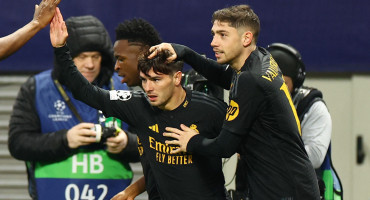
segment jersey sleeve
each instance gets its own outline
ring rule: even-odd
[[[232,133],[225,129],[223,129],[218,137],[212,139],[206,138],[200,134],[196,135],[190,139],[188,144],[187,145],[187,151],[196,154],[206,156],[215,156],[219,157],[228,158],[230,157],[237,151],[238,147],[242,140],[241,136],[236,134]]]
[[[66,44],[64,47],[54,48],[54,52],[56,57],[56,64],[62,68],[61,72],[58,78],[61,83],[70,89],[75,99],[79,100],[94,108],[102,111],[106,117],[116,117],[122,120],[130,125],[132,125],[138,115],[134,115],[135,112],[133,104],[137,104],[134,102],[140,101],[140,98],[136,98],[135,93],[125,90],[115,90],[109,91],[98,87],[93,85],[87,81],[83,75],[78,71],[70,55],[69,49]]]
[[[254,122],[257,118],[263,103],[265,98],[260,84],[258,78],[254,76],[250,73],[245,73],[240,75],[234,83],[233,87],[230,93],[230,98],[229,105],[223,126],[223,129],[227,129],[229,131],[239,135],[248,134]]]
[[[206,78],[217,85],[225,89],[229,89],[231,81],[232,75],[232,68],[227,65],[222,65],[218,63],[214,60],[207,58],[199,54],[188,47],[182,45],[176,44],[171,44],[175,51],[177,55],[178,59],[182,60],[188,64],[199,73]]]
[[[216,138],[212,139],[207,139],[200,135],[195,136],[188,142],[187,151],[202,155],[209,155],[221,157],[230,157],[237,151],[238,147],[242,140],[244,134],[248,134],[256,118],[264,98],[259,85],[255,79],[255,77],[248,74],[241,74],[238,78],[233,87],[236,87],[231,90],[231,96],[227,112],[220,135]]]

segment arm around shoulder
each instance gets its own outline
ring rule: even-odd
[[[186,46],[173,43],[171,44],[177,55],[177,60],[182,60],[188,64],[199,73],[214,83],[225,89],[229,89],[231,81],[232,76],[232,72],[231,68],[226,65],[219,64],[214,60],[205,57],[205,55],[201,55],[190,48]]]

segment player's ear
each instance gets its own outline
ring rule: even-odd
[[[242,38],[243,41],[242,42],[244,47],[245,47],[249,46],[252,42],[253,38],[253,33],[251,31],[247,31],[243,33]]]
[[[181,84],[182,72],[181,71],[177,71],[174,75],[174,80],[176,85],[180,85]]]

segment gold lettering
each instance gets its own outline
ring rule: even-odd
[[[153,144],[155,141],[155,139],[153,137],[149,136],[150,148],[155,149],[155,146],[154,148]]]
[[[142,146],[138,146],[139,155],[141,156],[143,153],[143,147]]]
[[[268,77],[264,75],[262,77],[271,82],[272,82],[271,78]]]
[[[265,75],[262,75],[262,78],[264,78],[269,81],[272,82],[272,80],[274,80],[278,75],[279,70],[278,66],[276,62],[272,57],[271,55],[270,57],[270,65],[268,69],[266,71]]]
[[[175,157],[177,156],[171,156],[172,160],[171,158],[171,164],[175,164]]]
[[[170,152],[167,152],[169,148],[166,147],[168,147],[167,144],[164,144],[160,142],[156,141],[155,142],[155,147],[156,151],[168,153]]]
[[[156,161],[161,163],[165,163],[167,159],[167,164],[176,165],[192,164],[192,156],[182,152],[182,153],[175,155],[170,155],[171,151],[176,149],[179,147],[169,146],[167,145],[155,140],[156,139],[150,136],[149,137],[150,148],[154,149],[157,151],[155,156]],[[140,155],[142,155],[143,149],[142,147],[138,147],[139,149]]]
[[[159,161],[160,163],[160,157],[161,157],[159,153],[157,151],[156,153],[156,161]]]

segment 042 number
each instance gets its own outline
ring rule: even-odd
[[[90,189],[90,185],[89,184],[85,184],[82,190],[81,194],[80,195],[80,190],[78,186],[74,184],[70,184],[66,187],[65,192],[65,199],[68,200],[95,200],[95,198],[93,189]],[[105,197],[108,191],[108,187],[105,185],[101,184],[97,186],[97,189],[102,190],[102,192],[97,200],[104,200]]]

